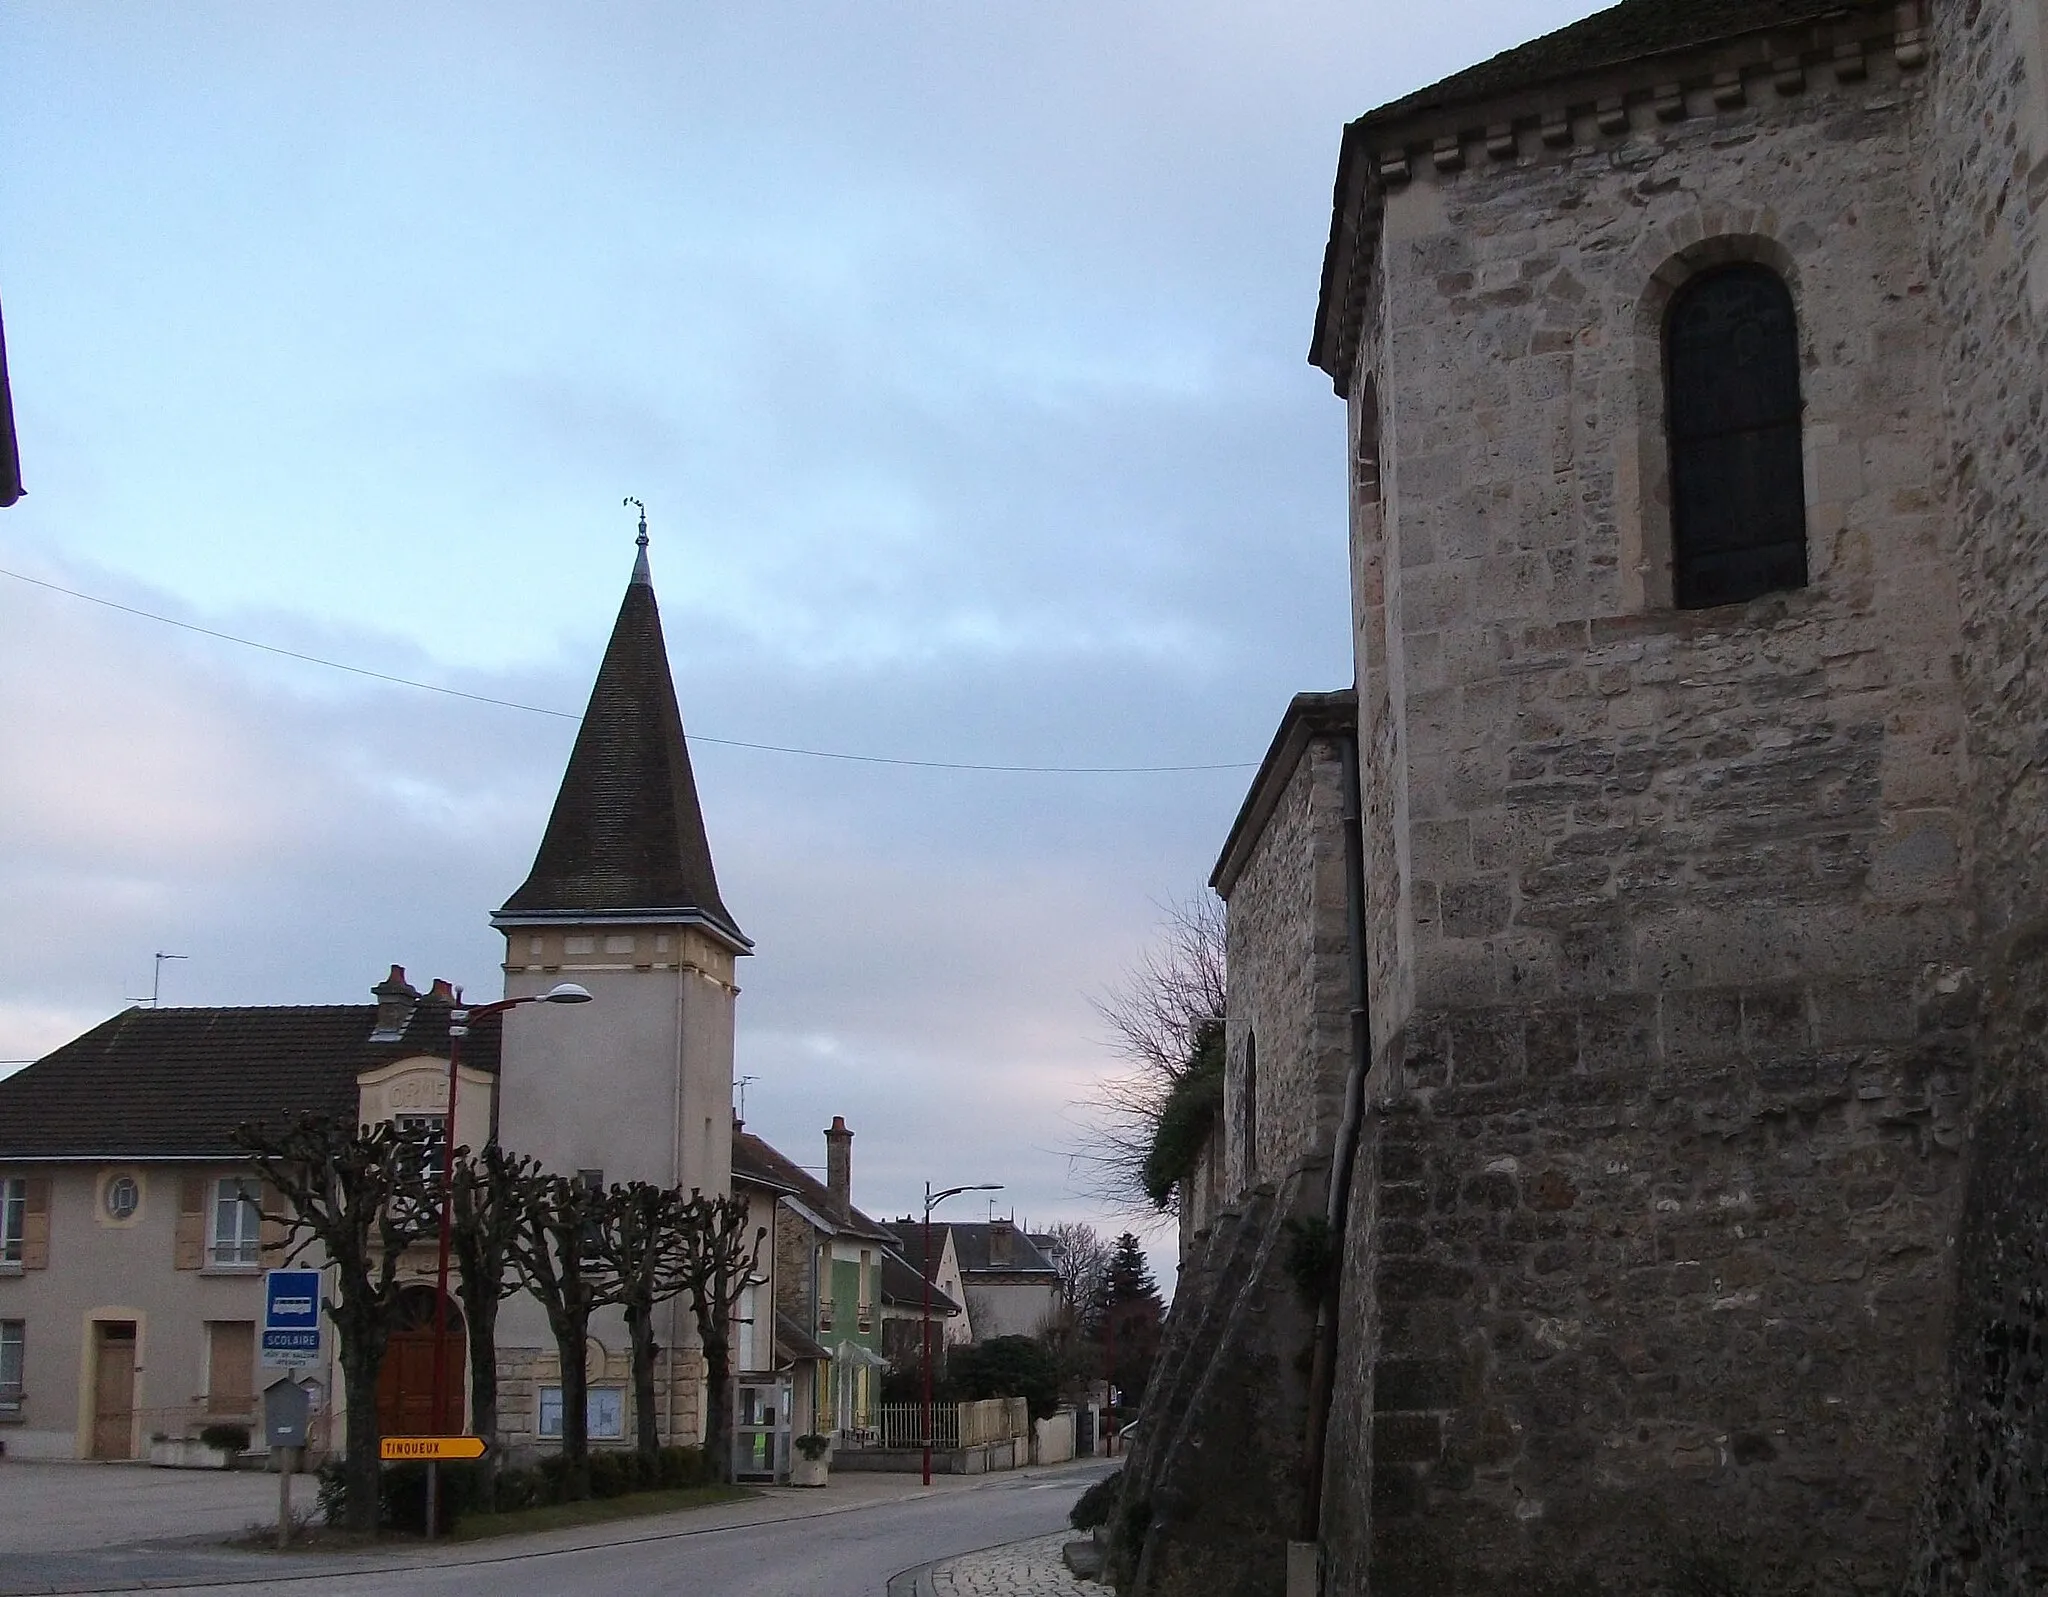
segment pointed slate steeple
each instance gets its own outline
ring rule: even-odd
[[[665,648],[648,562],[644,514],[636,563],[588,703],[548,825],[529,876],[491,919],[496,927],[617,923],[699,925],[740,954],[752,948],[721,902]]]

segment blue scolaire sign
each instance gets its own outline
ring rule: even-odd
[[[320,1271],[307,1269],[275,1269],[266,1272],[261,1349],[269,1357],[296,1355],[317,1357],[320,1347]]]

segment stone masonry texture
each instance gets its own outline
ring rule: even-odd
[[[2048,9],[2039,0],[1937,5],[1934,18],[1938,82],[1930,150],[1931,179],[1943,196],[1932,249],[1944,336],[1945,382],[1972,792],[1970,810],[1971,898],[1979,917],[1983,1036],[1955,1285],[1945,1433],[1927,1500],[1911,1591],[1982,1594],[2048,1589],[2048,1255],[2048,849],[2048,391],[2048,226]]]
[[[1340,814],[1343,800],[1340,744],[1327,736],[1310,739],[1226,902],[1235,906],[1227,921],[1228,1015],[1226,1029],[1226,1099],[1238,1106],[1227,1141],[1226,1178],[1234,1192],[1283,1174],[1304,1158],[1327,1149],[1341,1106],[1347,1059],[1349,990]],[[1247,1063],[1256,1049],[1257,1113],[1244,1115]],[[1256,1127],[1256,1150],[1247,1146],[1246,1124]]]
[[[1723,1559],[1749,1577],[1881,1584],[1903,1568],[1941,1390],[1944,1292],[1971,1078],[1964,746],[1953,557],[1941,508],[1939,374],[1925,165],[1926,79],[1874,47],[1847,78],[1816,72],[1792,94],[1767,80],[1729,106],[1702,90],[1666,119],[1649,99],[1558,149],[1417,174],[1387,199],[1371,330],[1354,376],[1355,433],[1373,424],[1374,481],[1359,475],[1358,613],[1379,631],[1358,662],[1372,804],[1376,1034],[1368,1180],[1352,1188],[1342,1412],[1371,1428],[1369,1500],[1332,1514],[1329,1555],[1339,1590],[1509,1592],[1548,1580],[1632,1592],[1681,1578],[1684,1558]],[[1729,611],[1670,611],[1657,315],[1684,276],[1727,259],[1759,259],[1787,277],[1800,312],[1811,585]]]
[[[1376,1596],[1717,1591],[1995,1593],[2048,1590],[2048,837],[2048,240],[2048,9],[2038,0],[1851,3],[1832,13],[1410,119],[1349,168],[1359,256],[1325,290],[1347,296],[1353,613],[1373,1064],[1345,1223],[1322,1533],[1325,1591]],[[1731,261],[1762,262],[1787,280],[1799,315],[1809,584],[1738,607],[1672,610],[1661,315],[1687,277]],[[1347,977],[1337,739],[1303,757],[1229,892],[1230,1058],[1258,1036],[1257,1162],[1231,1158],[1226,1187],[1329,1155],[1341,1098]],[[1205,1253],[1167,1336],[1176,1368],[1199,1370],[1238,1332]],[[1281,1408],[1208,1436],[1181,1411],[1178,1443],[1287,1454]],[[1126,1488],[1182,1479],[1175,1516],[1200,1513],[1199,1472],[1158,1456]],[[1208,1239],[1218,1258],[1246,1250],[1247,1194]],[[1231,1590],[1278,1592],[1282,1570],[1269,1543]]]

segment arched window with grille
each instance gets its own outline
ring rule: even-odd
[[[1673,599],[1678,608],[1701,608],[1743,602],[1768,592],[1801,587],[1807,583],[1807,543],[1802,458],[1798,327],[1792,297],[1782,277],[1762,264],[1738,264],[1703,273],[1684,284],[1669,304],[1664,337],[1672,500]]]
[[[1258,1094],[1256,1034],[1247,1032],[1242,1080],[1241,1114],[1244,1185],[1249,1188],[1258,1181]]]

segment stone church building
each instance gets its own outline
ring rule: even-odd
[[[1141,1593],[2033,1593],[2048,1587],[2048,227],[2048,5],[2044,0],[1630,0],[1363,116],[1344,131],[1311,355],[1348,409],[1354,685],[1291,705],[1215,869],[1228,911],[1229,1008],[1221,1208],[1194,1238],[1123,1494],[1122,1545]]]

